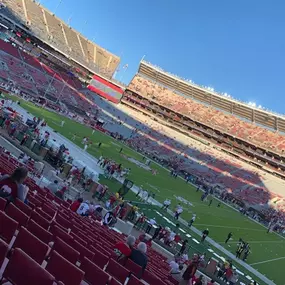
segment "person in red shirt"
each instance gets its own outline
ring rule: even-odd
[[[125,243],[121,241],[115,244],[114,249],[115,253],[118,257],[117,260],[120,260],[124,258],[128,258],[131,254],[131,252],[136,240],[135,237],[130,235],[131,236],[128,236],[126,241]]]
[[[213,279],[206,284],[208,285],[214,285],[215,283],[215,281]]]
[[[78,199],[71,204],[70,209],[71,211],[76,212],[77,212],[78,209],[80,205],[83,201],[83,200],[84,199],[80,198]]]
[[[28,175],[28,171],[25,167],[20,167],[15,170],[11,176],[7,175],[2,176],[0,179],[0,197],[7,199],[7,200],[12,202],[17,198],[24,202],[27,194],[26,188],[22,183],[24,182]]]

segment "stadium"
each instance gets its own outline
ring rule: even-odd
[[[197,271],[190,284],[283,284],[282,270],[284,266],[285,204],[285,136],[285,117],[237,100],[228,95],[179,77],[143,59],[138,64],[138,70],[128,85],[113,79],[120,65],[120,57],[112,53],[85,37],[43,6],[33,0],[2,0],[0,6],[0,37],[1,143],[0,174],[9,175],[24,165],[30,173],[24,183],[29,189],[24,202],[18,198],[10,204],[0,194],[0,251],[1,275],[4,281],[14,284],[129,284],[171,285],[186,284],[183,276],[177,281],[170,272],[169,261],[174,260],[186,270],[195,264]],[[130,258],[118,258],[113,246],[126,241],[131,235],[136,237],[136,244],[146,243],[148,263],[144,270]],[[81,215],[71,210],[78,197],[97,205],[94,213]],[[64,186],[54,194],[49,187],[54,181],[62,181]],[[187,239],[187,259],[182,261],[181,247]],[[108,224],[104,218],[112,212],[114,225]],[[98,217],[96,210],[98,206],[105,215]],[[205,241],[201,236],[207,231]],[[0,178],[1,193],[3,184]],[[201,276],[203,283],[198,283]]]

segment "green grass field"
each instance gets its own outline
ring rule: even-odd
[[[34,115],[45,119],[50,127],[57,131],[70,140],[74,132],[78,137],[75,142],[78,146],[82,147],[81,141],[84,136],[89,137],[93,143],[88,152],[98,158],[101,154],[105,157],[111,158],[125,167],[131,168],[131,172],[128,178],[151,192],[155,193],[155,199],[162,202],[167,198],[171,198],[172,203],[171,207],[173,210],[178,203],[176,197],[179,196],[191,202],[193,206],[184,206],[183,219],[190,220],[193,212],[197,213],[197,218],[194,224],[195,227],[201,230],[209,228],[210,234],[209,236],[217,242],[223,245],[225,239],[229,232],[233,232],[233,239],[230,243],[230,247],[226,246],[228,250],[234,252],[236,248],[236,243],[240,237],[250,243],[252,253],[250,255],[248,259],[248,263],[277,284],[284,284],[281,271],[285,266],[285,240],[279,236],[273,233],[267,234],[265,228],[241,215],[230,207],[223,205],[219,208],[217,206],[218,202],[214,200],[210,208],[207,203],[200,202],[201,192],[197,193],[195,188],[179,178],[175,179],[170,176],[168,171],[154,163],[150,164],[152,168],[157,170],[157,175],[155,176],[149,171],[139,167],[125,158],[125,156],[132,157],[142,162],[142,156],[102,133],[96,132],[92,135],[91,129],[55,113],[39,108],[30,103],[21,100],[21,106]],[[108,181],[109,186],[115,191],[119,188],[118,182],[112,181]],[[59,127],[62,120],[66,121],[64,127]],[[129,199],[135,199],[135,194],[130,194]],[[103,143],[100,148],[96,147],[99,142]],[[123,153],[119,153],[120,147],[123,147]],[[152,215],[156,210],[148,212]]]

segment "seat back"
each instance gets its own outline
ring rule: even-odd
[[[18,208],[28,216],[30,217],[32,212],[32,208],[27,205],[17,198],[14,203],[16,206]]]
[[[5,214],[4,212],[0,212],[0,236],[3,240],[9,244],[16,231],[18,227],[18,222],[13,219]]]
[[[103,269],[107,263],[109,259],[109,257],[105,255],[98,251],[99,250],[94,249],[93,252],[95,253],[93,258],[92,261],[98,266]]]
[[[82,261],[84,258],[85,257],[89,259],[90,260],[92,260],[94,256],[94,252],[91,251],[78,242],[79,241],[73,240],[73,243],[72,244],[74,249],[78,251],[80,254],[79,260]]]
[[[84,279],[88,284],[95,285],[104,285],[106,284],[110,277],[110,276],[94,263],[87,258],[85,257],[82,261],[80,265],[80,268],[85,272]]]
[[[8,244],[1,239],[0,240],[0,269],[2,265],[8,252]]]
[[[42,206],[42,210],[47,213],[47,214],[53,218],[54,217],[56,213],[56,209],[55,209],[51,207],[46,204],[43,204]]]
[[[126,279],[130,274],[130,271],[125,268],[120,264],[114,260],[112,259],[110,259],[108,264],[106,268],[106,272],[110,274],[110,275],[114,277],[119,281],[124,284],[124,283]]]
[[[63,217],[61,215],[57,214],[56,218],[55,218],[57,223],[61,225],[63,227],[67,229],[71,228],[71,222],[67,220]]]
[[[141,282],[138,278],[133,275],[131,275],[128,282],[128,285],[142,285],[145,284]]]
[[[20,249],[16,248],[13,253],[8,264],[5,269],[3,274],[3,278],[10,281],[13,284],[29,285],[31,284],[52,285],[55,279],[55,278],[31,258]]]
[[[76,266],[63,257],[58,253],[56,251],[52,251],[50,258],[46,267],[46,270],[52,274],[55,278],[57,280],[69,285],[80,285],[84,277],[84,272]]]
[[[74,264],[79,260],[80,253],[74,249],[68,244],[58,237],[56,237],[52,250],[53,251],[55,251],[61,255],[69,261]]]
[[[143,274],[143,278],[142,279],[151,285],[163,284],[162,283],[162,281],[150,272],[151,271],[145,270]]]
[[[19,248],[21,249],[33,259],[41,265],[46,256],[49,248],[48,245],[43,242],[38,238],[27,230],[26,228],[22,227],[21,227],[19,232],[13,245],[14,248]]]
[[[112,277],[110,281],[109,280],[108,285],[121,285],[123,284],[119,282],[119,281]]]
[[[19,226],[23,226],[25,227],[27,223],[29,218],[26,214],[16,207],[13,203],[9,203],[9,204],[6,209],[6,214],[10,217],[17,221],[19,223],[18,228]]]
[[[27,227],[27,230],[31,232],[33,234],[43,242],[47,244],[51,242],[53,237],[53,235],[48,231],[42,227],[34,221],[33,220],[29,220]]]
[[[0,211],[4,211],[7,204],[7,200],[1,197],[0,198]]]
[[[128,259],[125,265],[125,269],[126,268],[132,272],[130,273],[133,273],[136,277],[141,278],[142,274],[142,267],[135,263],[130,259]]]
[[[73,238],[71,235],[70,235],[65,231],[61,228],[54,224],[53,223],[50,229],[50,231],[53,235],[55,240],[55,237],[58,237],[69,244],[72,242]]]
[[[31,215],[31,219],[33,220],[42,227],[47,230],[48,230],[48,227],[49,229],[51,223],[46,219],[43,217],[38,213],[34,211],[33,211]]]

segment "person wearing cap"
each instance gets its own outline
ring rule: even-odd
[[[90,204],[88,200],[84,201],[86,202],[82,202],[77,211],[77,215],[78,214],[82,216],[86,216],[88,214],[89,208],[89,204]]]

